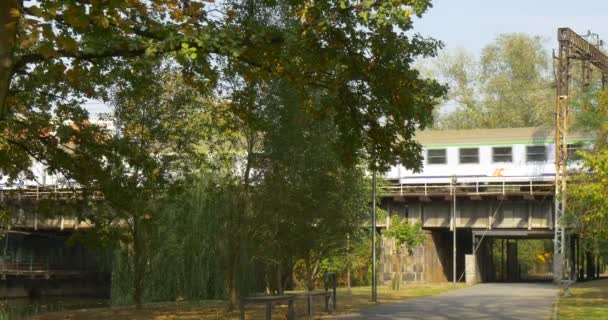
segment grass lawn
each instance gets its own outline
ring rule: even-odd
[[[191,320],[195,319],[206,320],[238,320],[238,311],[226,311],[226,305],[224,301],[205,301],[203,302],[189,302],[150,304],[145,306],[143,310],[137,310],[125,307],[117,308],[103,308],[51,313],[36,316],[32,319],[45,320],[99,320],[103,319],[120,320],[152,319],[157,320]],[[386,287],[378,287],[378,297],[379,303],[390,303],[410,298],[437,294],[458,288],[464,288],[464,284],[453,285],[448,283],[430,283],[428,284],[415,284],[403,285],[400,291],[393,291]],[[354,313],[358,310],[374,305],[370,300],[371,294],[370,287],[357,287],[352,289],[352,294],[348,295],[345,288],[338,289],[337,305],[338,307],[337,314]],[[247,306],[247,319],[263,319],[263,306],[253,308]],[[306,310],[306,300],[296,300],[296,318],[304,318]],[[286,306],[274,306],[273,311],[273,319],[286,319]],[[315,316],[328,316],[322,312],[323,300],[318,297],[315,301]]]
[[[575,284],[570,290],[573,296],[567,297],[561,297],[558,306],[558,320],[583,319],[608,319],[608,279],[603,279],[586,282],[582,282]]]

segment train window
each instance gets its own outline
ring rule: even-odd
[[[477,148],[461,148],[459,151],[460,155],[459,159],[461,164],[479,163],[479,149]]]
[[[578,153],[577,151],[584,151],[588,152],[592,150],[591,145],[583,143],[584,142],[577,142],[579,143],[567,144],[568,160],[576,161],[577,160],[581,160],[582,158]]]
[[[538,146],[526,146],[526,159],[528,162],[541,161],[546,161],[547,159],[546,151],[546,147],[541,145],[536,145]]]
[[[427,163],[430,164],[446,164],[447,160],[446,149],[428,149],[427,152]]]
[[[512,147],[494,147],[493,146],[492,151],[493,162],[512,162]]]

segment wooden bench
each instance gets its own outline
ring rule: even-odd
[[[303,298],[307,300],[307,313],[308,319],[312,320],[314,315],[314,311],[313,304],[314,306],[313,298],[316,296],[322,296],[324,299],[324,308],[325,312],[330,312],[330,300],[332,296],[332,292],[328,291],[319,291],[315,292],[307,292],[295,295],[298,298]],[[335,303],[332,303],[331,311],[335,311]]]
[[[337,288],[337,277],[335,273],[329,272],[325,274],[324,284],[325,282],[325,291],[308,292],[292,295],[269,296],[251,297],[242,298],[240,302],[240,320],[245,320],[245,306],[248,304],[265,304],[265,320],[271,320],[272,312],[272,303],[287,301],[288,309],[287,320],[295,320],[294,300],[303,298],[307,300],[307,313],[308,319],[313,319],[314,310],[313,309],[313,298],[316,296],[320,296],[324,297],[325,309],[326,312],[332,312],[336,310]],[[330,300],[331,302],[331,309],[330,306]]]
[[[288,306],[288,311],[287,320],[295,320],[294,304],[295,296],[291,295],[283,295],[279,296],[272,296],[250,297],[245,298],[241,299],[240,306],[240,320],[245,320],[245,304],[265,304],[265,320],[271,320],[272,310],[272,304],[278,302],[282,302],[286,301]]]

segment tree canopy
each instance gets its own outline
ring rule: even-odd
[[[254,0],[214,2],[174,1],[147,2],[127,0],[115,1],[46,1],[27,3],[16,0],[2,2],[0,24],[4,28],[1,41],[0,104],[2,129],[22,138],[25,130],[33,135],[19,139],[2,139],[19,147],[2,147],[14,160],[22,149],[39,158],[45,158],[50,142],[39,138],[41,131],[49,130],[50,119],[79,122],[87,114],[78,106],[87,99],[109,100],[111,90],[135,61],[142,57],[178,64],[187,82],[205,94],[214,94],[230,100],[245,84],[262,84],[269,79],[280,78],[290,82],[306,96],[321,90],[324,97],[322,114],[333,114],[339,129],[343,159],[348,160],[362,151],[375,157],[382,168],[397,161],[412,167],[418,167],[418,146],[410,140],[414,131],[430,124],[433,107],[446,89],[434,80],[423,79],[411,66],[413,58],[434,56],[441,43],[430,38],[405,33],[412,28],[412,17],[422,15],[431,5],[428,0],[406,1],[268,1]]]
[[[438,128],[486,128],[539,126],[551,123],[554,104],[553,76],[550,72],[550,56],[544,48],[542,38],[525,34],[514,33],[498,35],[494,41],[483,48],[479,58],[463,49],[442,53],[431,66],[430,71],[449,85],[448,101],[455,104],[455,110],[443,113],[438,119]]]
[[[591,131],[596,137],[593,150],[585,151],[577,151],[582,159],[582,166],[575,172],[571,173],[571,180],[568,185],[567,201],[568,205],[563,223],[572,229],[582,238],[587,249],[603,255],[608,255],[608,194],[605,186],[608,180],[608,90],[598,92],[586,112],[579,115],[578,122],[579,130]]]

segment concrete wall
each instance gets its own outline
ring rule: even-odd
[[[443,282],[448,281],[448,272],[451,265],[451,242],[442,232],[435,232],[427,230],[425,243],[413,250],[412,254],[405,252],[397,255],[395,240],[384,237],[382,239],[382,248],[380,252],[380,284],[389,285],[394,277],[396,277],[401,266],[401,283],[426,282]]]

